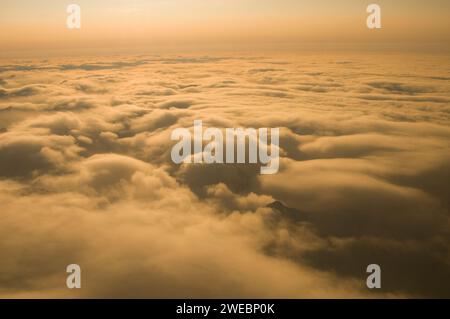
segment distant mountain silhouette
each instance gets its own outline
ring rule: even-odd
[[[277,212],[283,217],[291,219],[295,221],[304,221],[308,220],[308,214],[297,209],[288,207],[283,204],[283,203],[279,201],[275,201],[265,206],[272,209]]]

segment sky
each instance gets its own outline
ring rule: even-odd
[[[4,50],[32,50],[95,48],[104,47],[108,48],[153,47],[176,47],[185,45],[200,46],[227,46],[247,44],[253,45],[286,43],[299,45],[307,43],[396,43],[402,45],[445,44],[449,42],[450,21],[446,18],[450,3],[444,0],[419,1],[411,0],[389,1],[377,1],[382,10],[382,30],[371,31],[366,28],[366,8],[371,2],[361,0],[339,1],[324,0],[312,1],[280,0],[153,0],[149,1],[137,0],[132,1],[118,0],[79,0],[75,2],[80,5],[82,26],[80,30],[70,30],[66,28],[66,6],[73,2],[44,0],[40,1],[27,1],[23,0],[7,1],[2,0],[0,15],[0,40]]]

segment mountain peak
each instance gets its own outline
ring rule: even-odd
[[[307,214],[301,211],[294,208],[289,207],[285,205],[280,201],[275,201],[265,206],[272,209],[280,214],[282,215],[280,216],[286,217],[292,219],[296,221],[302,221],[306,220],[307,216]]]

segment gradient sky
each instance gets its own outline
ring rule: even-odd
[[[419,44],[432,42],[444,44],[449,42],[450,22],[447,18],[450,7],[450,2],[446,0],[422,1],[418,0],[376,1],[382,6],[383,30],[370,32],[365,25],[367,15],[365,6],[375,1],[353,0],[344,1],[322,0],[309,1],[289,0],[109,0],[89,0],[67,1],[43,0],[38,1],[18,0],[2,0],[0,15],[0,40],[4,50],[97,47],[166,46],[172,46],[188,44],[197,45],[220,45],[244,43],[265,43],[358,42],[381,43],[390,42]],[[82,30],[68,30],[65,25],[67,16],[66,8],[69,3],[78,3],[82,10]]]

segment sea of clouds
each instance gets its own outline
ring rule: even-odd
[[[450,259],[450,65],[447,57],[428,54],[322,54],[263,55],[111,56],[38,60],[2,60],[0,66],[0,297],[336,297],[415,296],[450,297]],[[179,127],[191,128],[198,118],[208,127],[280,127],[280,172],[270,176],[259,175],[259,166],[242,164],[215,164],[175,165],[170,158],[172,130]],[[382,292],[366,290],[366,266],[375,263],[382,267]],[[70,290],[65,286],[67,264],[78,263],[82,270],[82,289]]]

